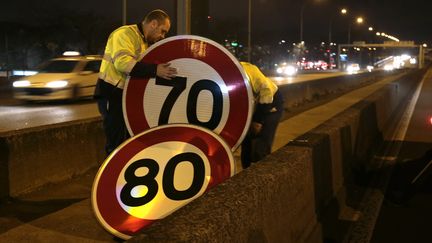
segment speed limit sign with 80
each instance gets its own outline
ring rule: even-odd
[[[229,146],[217,135],[205,128],[194,125],[184,124],[170,124],[156,127],[139,134],[120,145],[107,159],[101,167],[96,176],[92,191],[92,205],[98,219],[109,232],[123,239],[127,239],[156,220],[163,218],[201,195],[207,190],[235,174],[234,160]]]

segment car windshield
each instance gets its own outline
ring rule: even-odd
[[[39,73],[68,73],[72,72],[75,66],[77,65],[78,61],[70,60],[56,60],[54,61],[50,61],[45,64],[39,69]]]

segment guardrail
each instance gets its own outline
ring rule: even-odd
[[[79,121],[53,125],[16,131],[0,134],[0,200],[10,197],[14,197],[27,192],[32,191],[44,185],[66,180],[74,176],[83,174],[88,170],[100,165],[104,158],[104,149],[105,139],[100,118]]]

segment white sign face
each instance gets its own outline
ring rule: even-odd
[[[125,211],[138,218],[153,220],[161,219],[204,193],[211,177],[210,172],[210,164],[205,154],[198,148],[188,143],[177,141],[156,144],[146,148],[131,158],[121,172],[116,185],[117,190],[116,193],[117,199],[121,206]],[[132,183],[129,191],[127,183]],[[150,158],[157,158],[157,161],[153,159],[146,161],[145,160]],[[146,195],[155,195],[151,198],[148,196],[146,200]],[[150,185],[163,185],[156,187]]]
[[[161,219],[200,196],[206,191],[235,174],[234,158],[229,147],[221,137],[209,130],[195,125],[183,124],[170,124],[156,127],[136,135],[119,146],[107,159],[101,167],[96,176],[92,191],[92,205],[99,222],[111,233],[123,239],[127,239],[155,221]]]
[[[178,70],[178,77],[171,80],[162,79],[157,77],[148,79],[132,78],[126,83],[123,96],[123,110],[126,124],[131,135],[139,133],[149,128],[165,124],[182,123],[193,124],[207,128],[222,136],[230,146],[233,151],[238,147],[246,134],[250,123],[253,107],[253,100],[251,88],[243,69],[236,59],[224,48],[218,44],[206,38],[194,36],[176,36],[158,42],[149,48],[144,56],[142,63],[169,63]]]
[[[155,78],[149,79],[144,95],[143,103],[144,111],[144,115],[147,119],[149,127],[154,127],[161,124],[183,123],[187,123],[191,120],[198,124],[208,128],[219,134],[226,125],[228,114],[230,107],[228,93],[228,89],[219,74],[209,65],[195,59],[186,58],[172,60],[171,65],[177,68],[180,79],[170,80],[156,80]],[[177,86],[178,96],[173,95]],[[195,69],[187,68],[193,65]],[[173,105],[166,105],[169,101]]]

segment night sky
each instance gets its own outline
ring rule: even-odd
[[[351,31],[352,40],[371,40],[377,31],[385,32],[402,40],[412,40],[419,44],[424,43],[432,44],[432,20],[430,2],[426,0],[291,0],[252,0],[252,26],[253,42],[268,42],[273,40],[284,39],[288,41],[299,41],[300,8],[307,1],[304,13],[304,40],[312,42],[328,41],[330,19],[332,22],[332,40],[339,43],[347,42],[348,22],[352,20]],[[121,26],[122,18],[122,0],[37,0],[14,0],[12,1],[2,1],[0,11],[0,22],[23,22],[33,24],[38,24],[38,19],[44,16],[61,13],[66,14],[73,14],[79,12],[91,13],[102,18],[106,18]],[[210,32],[217,32],[222,36],[230,31],[229,27],[238,29],[236,38],[244,39],[247,31],[248,0],[209,0],[209,10],[211,18],[209,24]],[[160,8],[165,10],[175,19],[175,0],[128,0],[128,23],[134,23],[140,21],[149,10]],[[354,24],[354,18],[361,15],[365,19],[365,23],[361,26]],[[349,12],[348,16],[338,15],[339,7],[347,7]],[[373,26],[376,31],[367,31],[368,26]],[[174,24],[170,34],[175,34],[176,28]]]

